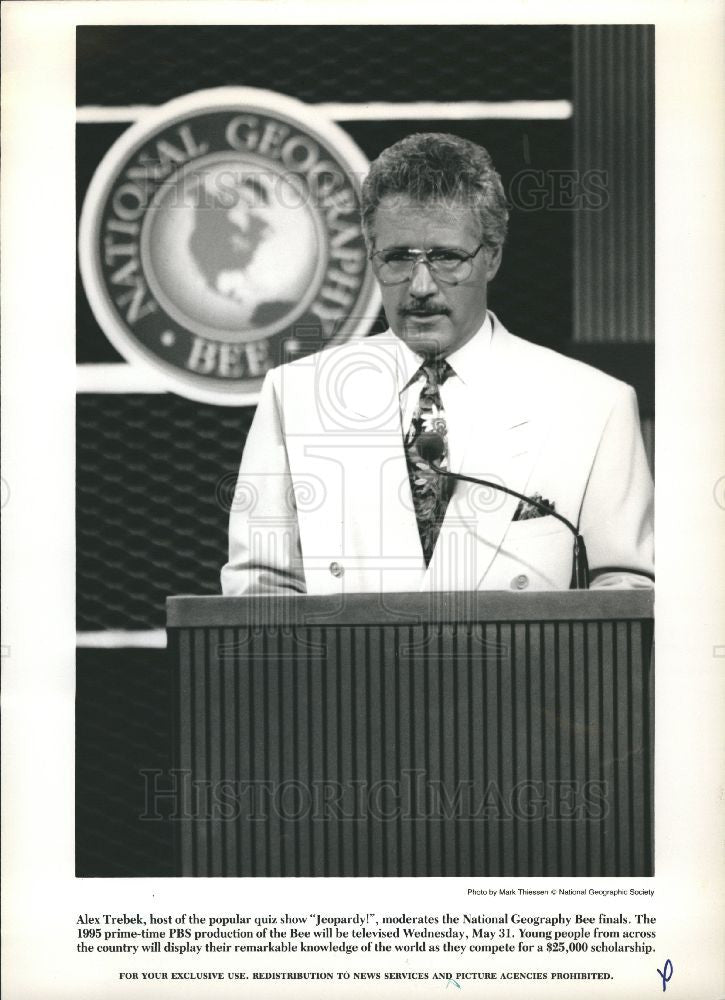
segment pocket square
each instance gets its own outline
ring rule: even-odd
[[[513,521],[517,521],[547,516],[545,512],[528,501],[520,500],[513,517]],[[543,498],[540,494],[534,493],[531,498],[547,506],[555,511],[555,504],[547,499]]]

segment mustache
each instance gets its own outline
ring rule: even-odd
[[[415,316],[442,315],[446,316],[450,315],[450,310],[446,307],[442,305],[438,306],[434,305],[421,304],[419,305],[401,306],[398,311],[401,316]]]

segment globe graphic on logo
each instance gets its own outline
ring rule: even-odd
[[[166,312],[184,327],[202,336],[224,341],[243,342],[267,336],[293,323],[314,299],[327,263],[326,239],[304,184],[293,174],[275,171],[270,162],[244,155],[217,154],[195,160],[192,167],[175,175],[162,185],[146,215],[141,239],[142,269],[152,291]]]

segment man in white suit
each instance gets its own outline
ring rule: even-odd
[[[486,150],[452,135],[414,135],[389,148],[373,163],[362,190],[363,227],[391,330],[284,365],[268,373],[246,444],[230,519],[229,560],[221,572],[225,595],[494,589],[515,591],[568,589],[572,576],[572,533],[556,516],[502,492],[437,475],[423,456],[421,434],[437,434],[440,468],[500,484],[542,502],[577,526],[587,543],[592,587],[650,587],[652,578],[652,483],[640,434],[635,393],[629,386],[592,368],[513,336],[487,308],[487,286],[499,268],[508,219],[504,191]]]

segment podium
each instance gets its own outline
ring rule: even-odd
[[[396,594],[236,598],[179,596],[167,600],[167,625],[174,666],[174,816],[178,874],[186,876],[642,876],[653,875],[653,595],[652,591],[592,591],[581,592]]]

